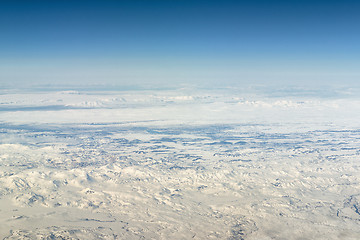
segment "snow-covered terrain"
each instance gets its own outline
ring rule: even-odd
[[[360,239],[360,98],[354,89],[308,91],[303,89],[246,89],[196,90],[192,89],[132,91],[87,91],[79,89],[71,91],[25,91],[5,89],[0,92],[0,239],[11,239]]]

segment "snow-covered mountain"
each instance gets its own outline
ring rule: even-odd
[[[360,110],[360,98],[348,93],[333,96],[290,92],[253,91],[228,89],[218,90],[181,89],[177,90],[120,91],[116,92],[67,91],[29,92],[5,91],[0,96],[0,236],[5,239],[55,239],[59,238],[90,239],[360,239],[360,233]]]

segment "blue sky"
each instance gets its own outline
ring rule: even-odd
[[[1,0],[0,5],[0,83],[5,84],[115,84],[119,85],[138,84],[190,84],[203,83],[214,84],[220,81],[228,85],[247,83],[262,84],[283,83],[296,84],[305,82],[310,84],[337,83],[357,83],[360,78],[360,3],[356,1],[321,1],[317,0],[287,1],[200,1],[176,0],[82,1],[78,0],[46,1],[33,1]]]

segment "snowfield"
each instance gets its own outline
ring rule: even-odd
[[[132,91],[87,91],[79,89],[68,91],[24,91],[7,89],[0,91],[0,239],[360,239],[360,98],[353,89],[345,89],[335,93],[329,90],[309,91],[295,89],[283,91],[248,89],[197,90],[193,89]]]

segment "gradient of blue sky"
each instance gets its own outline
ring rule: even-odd
[[[247,82],[262,83],[285,82],[291,83],[306,82],[343,82],[356,83],[360,78],[360,1],[321,1],[295,0],[281,1],[219,1],[157,0],[99,1],[63,0],[33,1],[1,0],[0,5],[0,83],[101,83],[124,84],[133,83],[160,84],[169,83],[214,82],[223,81],[228,84]]]

